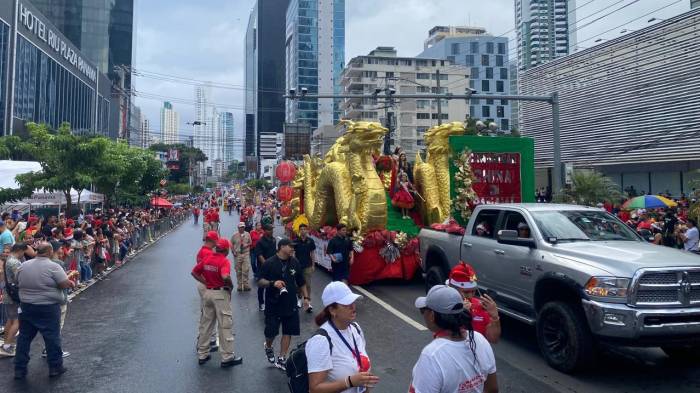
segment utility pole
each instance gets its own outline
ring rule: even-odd
[[[442,113],[441,98],[438,98],[437,102],[438,120],[438,125],[442,125]],[[438,68],[436,71],[436,92],[439,96],[441,94],[440,81],[440,71]]]

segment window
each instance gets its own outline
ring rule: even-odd
[[[394,76],[394,72],[385,72],[385,76],[389,78],[393,78]]]
[[[500,54],[504,55],[506,51],[505,47],[506,47],[505,43],[498,43],[497,46],[497,53]]]
[[[492,42],[487,42],[486,45],[486,53],[493,54],[494,52],[494,43]]]
[[[504,130],[509,130],[509,120],[507,119],[501,119],[501,129]]]
[[[470,98],[470,104],[473,105],[480,105],[481,101],[480,99],[476,99],[472,98],[471,100]],[[471,112],[474,113],[476,112]]]
[[[476,110],[474,105],[470,105],[469,108],[469,112],[470,116],[474,117],[472,116],[475,114]]]
[[[479,53],[478,47],[479,49],[479,43],[477,42],[471,42],[470,45],[470,53],[474,54]]]
[[[506,68],[500,68],[500,79],[504,79],[504,80],[508,79],[508,69]]]
[[[488,105],[492,105],[494,104],[494,100],[492,99],[486,99],[486,104]]]
[[[478,215],[474,221],[474,222],[471,234],[472,236],[476,236],[488,238],[494,238],[495,229],[498,219],[500,211],[496,210],[482,210]]]
[[[468,66],[473,66],[474,64],[474,55],[466,55],[465,65]]]
[[[482,92],[489,92],[490,90],[490,85],[489,80],[482,80],[481,83],[482,86],[481,87]]]
[[[471,78],[476,79],[480,79],[480,74],[479,70],[481,70],[477,67],[472,67],[470,72],[471,74]]]
[[[502,226],[500,229],[505,230],[511,230],[518,231],[519,224],[523,224],[527,225],[527,222],[523,216],[518,212],[510,211],[506,211],[504,215]],[[525,237],[532,237],[529,230],[527,232],[520,231],[524,235],[528,235]],[[530,228],[528,224],[528,229]]]
[[[460,53],[459,43],[452,43],[451,46],[451,54],[455,55]]]
[[[430,74],[426,73],[417,73],[416,75],[416,79],[430,79]]]
[[[442,120],[447,120],[448,118],[448,114],[444,113],[442,113],[440,117],[441,117]],[[432,119],[436,120],[437,118],[438,120],[438,114],[436,113],[432,113]]]
[[[363,71],[363,77],[377,78],[377,71]],[[304,75],[303,70],[300,71],[303,71],[299,74],[301,75]]]
[[[431,89],[429,87],[425,86],[417,86],[417,92],[422,93],[430,93]]]
[[[431,87],[431,93],[438,94],[443,94],[447,93],[447,87],[441,87],[438,92],[438,90],[437,87]]]
[[[416,108],[419,109],[427,109],[430,105],[430,101],[428,100],[416,100]]]
[[[448,80],[448,75],[446,74],[440,74],[440,80]],[[430,74],[432,80],[436,80],[436,74]]]
[[[490,117],[490,107],[485,105],[483,106],[482,107],[482,118],[486,118]]]
[[[493,79],[494,77],[494,71],[492,67],[487,67],[486,70],[486,79]]]
[[[502,67],[504,64],[504,56],[500,55],[496,55],[496,66]]]
[[[508,100],[500,100],[501,105],[508,105]]]
[[[416,118],[419,119],[430,119],[430,114],[428,113],[416,113]]]
[[[497,106],[496,109],[496,116],[500,118],[504,117],[504,107],[502,106]]]
[[[504,82],[500,80],[496,81],[496,92],[504,92]]]
[[[475,89],[475,81],[474,79],[470,79],[469,82],[469,88],[471,89]]]
[[[423,67],[427,66],[428,65],[428,61],[426,60],[418,59],[420,60],[416,60],[416,66]]]
[[[490,65],[489,56],[490,55],[481,55],[481,65],[484,66],[488,66]]]

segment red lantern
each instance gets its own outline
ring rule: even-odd
[[[277,198],[279,201],[286,202],[290,201],[293,197],[293,189],[289,186],[283,185],[285,186],[280,186],[277,191]]]
[[[276,177],[279,181],[284,183],[289,182],[295,177],[296,169],[295,165],[288,161],[283,161],[276,167]]]
[[[284,217],[288,217],[292,214],[292,210],[291,208],[288,204],[284,204],[280,207],[279,211],[281,216]]]

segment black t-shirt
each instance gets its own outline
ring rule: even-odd
[[[295,256],[298,260],[302,268],[307,268],[311,266],[312,262],[311,258],[311,254],[316,248],[314,240],[308,237],[304,241],[300,238],[296,240],[293,244],[295,251]]]
[[[285,282],[287,293],[282,293],[272,285],[266,288],[265,312],[269,314],[281,315],[285,316],[297,311],[297,293],[299,288],[305,285],[303,270],[300,266],[299,262],[296,258],[292,257],[285,261],[275,255],[264,262],[259,273],[260,277],[273,283],[279,279]]]
[[[276,254],[276,243],[274,237],[263,236],[257,241],[255,249],[256,257],[262,255],[265,260],[266,260]]]
[[[347,237],[334,236],[329,242],[326,249],[327,254],[331,255],[332,254],[338,253],[342,254],[342,260],[341,264],[345,265],[349,264],[349,259],[352,248],[352,244],[350,239]]]

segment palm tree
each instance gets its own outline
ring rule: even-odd
[[[571,180],[572,182],[570,188],[561,191],[555,198],[558,202],[570,203],[593,206],[599,203],[608,202],[617,202],[621,197],[621,193],[618,185],[614,183],[611,179],[594,170],[578,170],[573,172]]]

